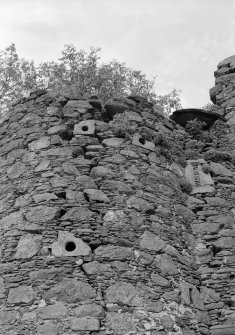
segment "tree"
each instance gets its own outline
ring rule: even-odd
[[[214,106],[214,104],[209,102],[208,103],[202,106],[202,109],[207,111],[211,111]]]
[[[36,69],[33,62],[22,59],[19,58],[14,44],[12,44],[4,50],[0,52],[0,107],[3,112],[11,105],[12,101],[21,97],[29,90],[32,90],[36,85],[36,79],[37,75],[36,73]]]
[[[100,48],[91,48],[88,52],[82,49],[78,50],[71,44],[66,45],[61,53],[61,57],[56,61],[41,63],[37,68],[32,61],[28,61],[24,59],[20,59],[17,55],[15,45],[11,44],[8,48],[0,52],[0,107],[6,109],[12,101],[23,96],[27,92],[37,88],[46,89],[62,89],[71,84],[77,86],[79,90],[88,96],[97,94],[103,103],[112,98],[117,97],[124,97],[130,94],[135,94],[143,96],[152,101],[162,105],[166,113],[170,113],[173,109],[181,108],[180,103],[179,92],[175,89],[170,93],[166,95],[157,95],[155,89],[155,77],[148,79],[146,75],[140,71],[133,70],[124,63],[121,63],[116,60],[106,63],[100,63]]]
[[[179,93],[182,92],[175,89],[173,91],[168,94],[164,95],[158,95],[156,101],[164,108],[164,112],[169,115],[170,114],[175,110],[180,109],[182,108]]]

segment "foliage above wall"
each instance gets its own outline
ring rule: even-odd
[[[101,63],[99,53],[101,49],[91,48],[88,52],[82,49],[78,50],[71,44],[65,46],[61,53],[61,57],[57,61],[45,62],[36,66],[33,61],[24,60],[18,56],[15,45],[12,44],[4,50],[0,52],[0,108],[3,110],[9,107],[13,101],[26,95],[34,89],[39,88],[54,89],[60,89],[68,85],[76,85],[80,91],[88,95],[98,95],[100,99],[104,102],[114,97],[122,97],[131,94],[136,94],[141,95],[158,104],[164,107],[165,112],[169,114],[172,110],[181,108],[179,92],[175,88],[171,93],[164,95],[157,95],[155,88],[155,77],[148,79],[145,73],[131,69],[127,65],[116,60],[106,63]]]

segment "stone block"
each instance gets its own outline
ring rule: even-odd
[[[109,203],[110,201],[110,200],[106,195],[105,193],[100,190],[94,189],[86,189],[84,190],[84,194],[89,200],[90,201],[100,202]]]
[[[95,252],[95,258],[99,260],[108,260],[112,261],[117,260],[122,260],[131,259],[133,255],[133,253],[132,249],[128,247],[124,247],[111,245],[104,245],[106,246],[101,246],[95,249],[94,254]]]
[[[52,220],[58,217],[59,212],[59,208],[55,207],[41,206],[37,206],[35,207],[30,209],[25,215],[26,219],[31,222],[47,222]]]
[[[173,276],[178,274],[178,269],[171,256],[164,253],[164,254],[157,255],[155,258],[154,264],[159,270],[162,276],[169,275]]]
[[[98,261],[94,261],[92,262],[86,263],[82,265],[82,267],[86,274],[91,275],[103,274],[107,272],[107,271],[111,271],[111,266],[109,264],[105,264],[97,262]]]
[[[18,287],[10,289],[7,300],[7,303],[11,304],[30,303],[33,301],[36,295],[31,286],[18,286]]]
[[[130,306],[137,307],[143,306],[143,300],[141,296],[140,295],[140,290],[134,287],[132,284],[124,282],[117,282],[117,283],[108,287],[105,292],[105,295],[107,303],[113,303]]]
[[[7,175],[9,179],[14,179],[19,178],[22,174],[26,172],[27,170],[26,166],[22,163],[20,162],[16,162],[14,165],[7,169]]]
[[[217,325],[213,326],[210,328],[211,332],[211,335],[234,335],[235,333],[235,324],[225,324],[223,325]]]
[[[122,145],[125,140],[124,138],[107,138],[109,139],[104,139],[102,142],[103,145],[109,147],[109,146],[112,147],[118,147]]]
[[[74,313],[76,316],[77,317],[98,317],[103,317],[105,313],[103,307],[99,305],[95,304],[84,304],[86,305],[79,306],[74,309]]]
[[[59,301],[71,303],[75,303],[79,301],[90,299],[92,299],[96,297],[96,290],[92,287],[88,283],[74,279],[63,279],[63,280],[44,293],[44,299],[46,300],[50,300],[51,298],[55,298]]]
[[[74,131],[73,130],[74,135],[94,135],[95,131],[95,125],[94,120],[84,120],[77,124],[75,124]]]
[[[156,235],[148,231],[145,231],[143,235],[140,238],[140,246],[141,248],[158,252],[164,250],[165,246],[166,248],[166,243],[162,240]]]
[[[137,330],[134,318],[131,313],[120,313],[111,312],[107,313],[107,319],[106,317],[108,327],[114,332],[114,334],[124,335],[129,334],[137,334]]]
[[[16,311],[4,310],[3,308],[0,312],[0,320],[1,324],[9,324],[9,323],[18,319],[20,319],[20,313]]]
[[[168,280],[156,273],[152,273],[151,275],[151,279],[154,283],[155,285],[163,287],[168,287],[170,286],[170,282]]]
[[[50,146],[50,138],[48,137],[42,137],[39,139],[34,141],[29,144],[28,143],[29,150],[34,151],[35,151],[47,148]]]
[[[155,151],[155,144],[153,142],[147,141],[144,137],[137,133],[136,133],[133,135],[132,144],[143,148],[148,150],[156,152]]]
[[[87,243],[83,242],[83,240],[79,238],[73,237],[75,236],[71,233],[64,231],[59,231],[58,238],[58,240],[52,244],[52,254],[56,256],[56,257],[69,256],[75,257],[76,256],[86,256],[90,254],[91,253],[91,249]]]
[[[91,189],[97,189],[97,186],[94,180],[90,177],[85,175],[81,175],[81,176],[76,177],[76,185],[79,190],[83,190],[88,188]]]
[[[83,317],[81,318],[74,318],[71,320],[70,327],[73,330],[90,331],[98,331],[100,328],[100,323],[98,319],[91,317]]]
[[[56,303],[58,304],[49,305],[38,309],[37,311],[37,315],[39,319],[60,319],[63,317],[65,317],[68,311],[68,309],[65,305],[61,303]]]
[[[42,325],[37,325],[37,335],[57,335],[58,333],[57,325],[53,323],[46,323]]]
[[[31,258],[38,253],[41,247],[41,243],[42,237],[39,235],[28,234],[26,235],[21,237],[19,241],[17,246],[16,251],[14,258],[17,259],[27,259]]]
[[[219,163],[211,162],[210,165],[210,169],[213,174],[217,176],[218,175],[226,176],[231,177],[233,176],[233,172],[226,168],[226,167]]]

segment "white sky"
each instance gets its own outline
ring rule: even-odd
[[[91,47],[101,47],[102,61],[110,61],[114,58],[137,70],[145,72],[149,77],[156,76],[156,89],[158,94],[166,94],[175,88],[183,91],[181,95],[183,107],[200,107],[209,101],[209,90],[214,84],[213,73],[218,62],[227,57],[235,54],[235,0],[0,0],[0,50],[5,49],[10,43],[15,43],[19,56],[36,62],[57,60],[65,44],[73,43],[76,48],[87,50]]]

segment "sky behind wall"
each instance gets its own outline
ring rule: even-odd
[[[0,50],[5,49],[10,43],[15,43],[19,56],[32,60],[38,63],[44,61],[57,60],[65,44],[72,43],[79,49],[89,50],[90,47],[101,47],[101,53],[102,61],[110,61],[114,58],[137,70],[141,70],[149,76],[156,76],[156,90],[158,94],[167,94],[175,88],[182,91],[181,97],[183,107],[200,107],[209,102],[209,90],[214,84],[213,73],[218,62],[227,57],[235,54],[235,0],[0,0]]]

